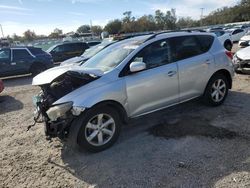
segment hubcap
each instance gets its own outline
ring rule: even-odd
[[[106,114],[99,114],[90,119],[85,128],[85,137],[88,142],[92,145],[97,146],[101,146],[105,144],[110,141],[110,140],[113,136],[115,132],[115,122],[113,118],[110,115]]]
[[[226,93],[226,85],[224,81],[225,80],[219,79],[217,80],[216,80],[212,86],[211,96],[214,102],[218,102],[222,101]]]

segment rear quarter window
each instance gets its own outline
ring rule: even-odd
[[[45,52],[40,48],[29,48],[29,51],[34,55],[44,54]]]
[[[209,35],[197,35],[196,37],[200,44],[201,48],[203,52],[204,53],[210,50],[211,47],[214,41],[214,37]]]

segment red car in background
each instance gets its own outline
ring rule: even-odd
[[[2,80],[0,80],[0,94],[4,89],[4,85]]]

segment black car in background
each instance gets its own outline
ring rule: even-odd
[[[61,66],[68,65],[72,65],[86,62],[89,59],[98,53],[102,50],[116,42],[117,41],[105,41],[88,49],[80,56],[77,56],[64,61],[60,64]]]
[[[1,48],[0,51],[0,77],[2,77],[18,75],[24,74],[31,73],[34,75],[36,75],[41,72],[49,68],[53,67],[53,61],[52,56],[44,51],[40,48],[30,47],[10,47],[6,48]]]
[[[66,60],[70,58],[78,56],[85,52],[85,50],[89,48],[89,46],[87,43],[83,42],[65,42],[67,43],[58,44],[51,47],[46,51],[51,54],[54,62],[61,62]]]
[[[101,43],[101,41],[91,41],[87,42],[87,43],[90,48],[97,45]]]

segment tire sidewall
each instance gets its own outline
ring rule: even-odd
[[[121,125],[119,114],[113,108],[104,106],[99,106],[101,107],[96,107],[92,109],[90,109],[85,113],[80,116],[75,120],[71,126],[73,126],[72,128],[76,130],[70,130],[69,134],[71,134],[71,139],[73,139],[73,140],[80,150],[86,150],[92,152],[99,152],[104,150],[112,146],[118,138],[120,133]],[[87,123],[95,116],[100,113],[104,113],[109,115],[114,119],[115,123],[115,132],[112,138],[105,144],[101,146],[95,146],[89,143],[86,138],[85,135],[85,131]]]

